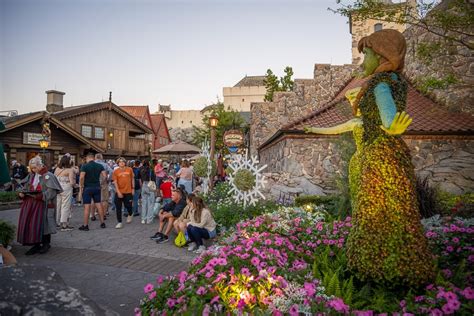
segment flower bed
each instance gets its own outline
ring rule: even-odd
[[[429,239],[439,257],[440,272],[435,284],[428,285],[426,289],[393,289],[385,285],[364,284],[354,278],[346,268],[345,244],[351,225],[351,218],[333,221],[325,218],[322,212],[308,213],[299,209],[281,208],[277,211],[239,223],[234,231],[223,236],[217,245],[194,260],[190,269],[172,277],[158,279],[156,285],[148,284],[145,288],[146,295],[136,313],[143,315],[168,315],[189,313],[206,315],[213,314],[236,313],[290,315],[323,313],[327,314],[348,313],[359,315],[370,315],[383,312],[396,313],[434,314],[465,313],[473,309],[472,273],[467,264],[473,254],[473,249],[469,243],[472,239],[472,223],[455,219],[456,230],[450,221],[436,226],[434,222],[426,223],[427,233],[440,229],[449,240],[448,244],[432,235]],[[460,251],[456,248],[451,252],[440,248],[456,242],[459,237]],[[452,274],[445,272],[448,268]],[[465,234],[460,238],[458,233]]]

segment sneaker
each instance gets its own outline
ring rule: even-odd
[[[91,219],[91,221],[96,221],[96,217],[94,216],[92,216]]]
[[[130,215],[128,216],[127,217],[127,221],[125,222],[130,223],[131,223],[133,219],[133,217],[134,216]]]
[[[147,222],[145,220],[141,220],[141,224],[145,224]]]
[[[199,254],[200,254],[204,252],[206,249],[207,248],[203,245],[200,245],[198,249],[193,252]]]
[[[124,226],[123,225],[122,223],[118,223],[115,227],[116,229],[120,229]]]
[[[188,251],[192,251],[196,250],[197,246],[198,245],[194,242],[191,242],[188,247]]]
[[[157,232],[156,234],[150,237],[150,239],[155,240],[155,241],[161,239],[161,238],[163,235],[161,232]]]
[[[155,242],[162,244],[160,243],[164,243],[169,241],[169,237],[165,235],[163,235],[160,239]]]
[[[71,231],[73,230],[73,228],[68,226],[65,226],[61,227],[61,230],[62,232]]]
[[[102,228],[106,228],[106,224],[105,223],[101,223],[100,227]]]
[[[89,231],[89,229],[88,225],[83,225],[77,229],[80,229],[78,230],[85,231]]]

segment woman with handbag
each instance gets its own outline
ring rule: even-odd
[[[155,180],[155,174],[151,168],[149,161],[144,161],[141,169],[140,170],[140,183],[142,190],[141,194],[142,196],[142,201],[141,224],[148,224],[152,223],[154,215],[153,211],[154,207],[156,187]]]

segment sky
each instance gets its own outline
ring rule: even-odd
[[[65,92],[64,106],[93,103],[108,99],[109,90],[113,92],[112,101],[119,105],[149,105],[152,112],[156,111],[159,104],[171,104],[173,110],[200,109],[222,97],[222,88],[235,85],[245,75],[264,75],[269,68],[281,77],[286,66],[293,66],[294,78],[313,78],[314,63],[351,64],[351,38],[346,18],[328,11],[328,7],[336,8],[336,0],[196,0],[192,1],[128,0],[0,0],[0,110],[17,110],[22,113],[46,109],[46,90],[54,89]]]

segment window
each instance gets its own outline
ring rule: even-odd
[[[86,137],[88,138],[92,138],[92,126],[88,125],[82,125],[81,128],[81,134]]]
[[[191,125],[192,124],[192,120],[190,120]]]
[[[374,25],[374,32],[375,32],[379,31],[383,29],[383,25],[382,23],[378,23]]]
[[[94,127],[94,138],[99,139],[104,139],[105,133],[105,129],[102,127]]]
[[[243,97],[242,102],[245,102],[245,99]]]

